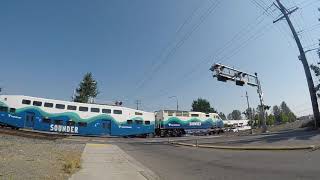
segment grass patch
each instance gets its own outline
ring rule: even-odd
[[[63,167],[63,171],[69,174],[73,174],[75,172],[79,169],[81,168],[81,153],[79,152],[68,152],[63,155],[63,160],[64,162]]]

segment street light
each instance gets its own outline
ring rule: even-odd
[[[177,112],[179,109],[178,100],[177,96],[171,96],[168,98],[172,99],[170,98],[176,98],[176,102]]]

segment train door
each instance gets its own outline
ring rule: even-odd
[[[103,121],[102,122],[103,134],[110,135],[111,133],[111,121],[109,120],[105,120]]]
[[[34,127],[35,117],[35,113],[31,112],[26,112],[25,125],[26,128],[33,128]]]

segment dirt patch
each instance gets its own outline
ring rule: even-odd
[[[80,167],[80,160],[82,152],[86,144],[74,143],[69,143],[58,141],[43,140],[19,137],[8,135],[0,135],[0,180],[5,179],[66,179]]]

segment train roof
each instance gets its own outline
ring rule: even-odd
[[[198,114],[218,114],[216,113],[207,113],[194,111],[190,111],[178,110],[179,111],[175,110],[171,110],[165,109],[166,110],[161,110],[159,111],[170,112],[174,112],[172,113],[181,112],[189,113]]]
[[[20,101],[24,99],[35,101],[48,102],[50,103],[61,104],[69,105],[80,106],[96,107],[103,108],[115,108],[125,110],[133,110],[139,112],[147,112],[145,111],[139,110],[135,110],[135,109],[122,106],[113,105],[96,103],[83,103],[70,101],[53,99],[37,97],[21,95],[0,95],[0,97],[4,98],[11,98],[15,100]]]

